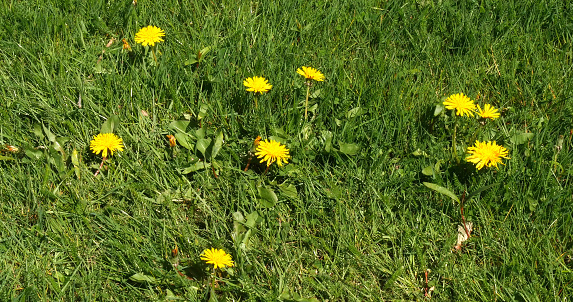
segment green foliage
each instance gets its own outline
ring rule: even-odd
[[[562,300],[573,295],[573,210],[572,77],[573,5],[565,1],[282,1],[280,6],[270,1],[113,1],[47,0],[0,2],[0,274],[0,301],[96,300],[115,301],[181,300],[334,301],[424,300],[426,291],[439,301]],[[500,109],[502,116],[483,125],[462,122],[457,125],[441,104],[448,95],[459,92]],[[464,161],[466,148],[477,140],[494,140],[510,149],[509,158],[497,169],[479,170]],[[253,154],[253,142],[258,135],[286,144],[292,157],[286,166],[266,168]],[[99,175],[94,177],[102,159],[90,152],[89,141],[99,133],[112,132],[123,138],[125,150],[107,159]],[[200,252],[214,246],[231,254],[237,266],[215,274],[217,287],[209,288],[212,269],[199,259]],[[165,30],[165,40],[156,46],[157,63],[151,51],[133,42],[136,31],[150,24]],[[306,85],[295,69],[311,65],[325,74],[326,81],[313,84],[309,101],[309,120],[304,122]],[[470,239],[454,252],[460,222],[458,204],[451,202],[465,193],[465,216],[475,226]],[[251,76],[265,76],[274,87],[258,98],[258,109],[242,83]],[[461,162],[451,161],[452,131],[457,128],[455,151]],[[174,135],[178,144],[171,148],[165,135]],[[123,49],[123,38],[133,50]]]

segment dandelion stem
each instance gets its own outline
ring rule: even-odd
[[[103,166],[104,162],[106,159],[106,157],[103,157],[102,161],[97,171],[95,172],[94,177],[98,175]]]
[[[151,48],[154,59],[157,64],[157,58],[155,52],[155,46],[152,46]]]
[[[305,121],[307,121],[308,104],[310,89],[310,82],[307,82],[307,91],[305,105]]]
[[[454,158],[459,165],[459,159],[457,155],[456,144],[456,137],[457,125],[457,121],[454,125],[454,128],[452,142],[452,151]]]

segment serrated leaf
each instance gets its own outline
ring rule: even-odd
[[[510,139],[510,142],[517,145],[523,144],[534,137],[534,133],[529,132],[527,133],[521,133],[513,135]]]
[[[435,184],[426,182],[423,182],[424,185],[429,188],[437,192],[447,196],[453,199],[454,201],[459,202],[461,202],[460,201],[456,195],[449,190],[445,188]]]
[[[340,142],[339,144],[340,150],[339,148],[340,152],[341,152],[347,155],[357,155],[360,150],[360,146],[357,144],[351,144]]]
[[[101,128],[100,133],[114,133],[118,126],[119,126],[120,120],[119,122],[119,117],[116,115],[112,115],[103,123]]]

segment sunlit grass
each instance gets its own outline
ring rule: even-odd
[[[98,300],[133,301],[170,299],[201,300],[341,301],[420,300],[427,294],[440,301],[562,300],[573,295],[573,223],[572,154],[573,108],[571,78],[573,7],[563,2],[342,1],[288,1],[278,6],[270,2],[136,1],[14,1],[0,4],[0,257],[0,300]],[[502,165],[480,169],[463,160],[475,141],[495,141],[510,151]],[[447,97],[462,92],[477,104],[494,106],[501,115],[493,119],[461,117],[442,107]],[[282,166],[259,163],[254,142],[258,136],[287,146],[289,158]],[[114,133],[122,139],[123,149],[106,162],[90,151],[90,141],[99,133]],[[432,183],[463,202],[464,218],[474,225],[469,239],[456,251],[461,206],[442,191],[431,190],[422,183]],[[199,257],[205,249],[224,250],[235,265],[216,272]],[[164,31],[163,41],[154,49],[135,43],[136,32],[151,24]],[[265,78],[273,88],[254,97],[242,82],[254,76]],[[326,78],[310,88],[297,71],[303,65],[318,69]]]

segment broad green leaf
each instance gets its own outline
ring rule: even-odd
[[[337,200],[338,199],[342,197],[342,193],[339,187],[334,184],[330,184],[331,187],[329,188],[324,188],[324,192],[326,196],[326,197]]]
[[[523,144],[534,137],[534,133],[529,132],[527,133],[521,133],[513,135],[510,139],[510,142],[517,145]]]
[[[283,183],[279,185],[278,186],[282,194],[284,194],[289,197],[295,199],[299,198],[298,197],[296,186],[292,184]]]
[[[274,191],[268,188],[264,187],[260,186],[262,187],[258,187],[258,189],[259,195],[262,200],[261,199],[261,204],[266,207],[271,207],[275,205],[278,201],[278,198]]]
[[[235,242],[239,241],[241,240],[241,236],[245,231],[246,233],[246,229],[244,225],[245,221],[243,214],[239,211],[236,212],[232,213],[234,230],[233,229],[232,237]]]
[[[187,133],[187,129],[190,123],[190,121],[184,120],[177,120],[179,121],[174,121],[170,123],[168,127],[173,130],[175,130],[183,133]]]
[[[195,58],[191,58],[191,59],[185,61],[184,64],[185,65],[187,66],[188,65],[194,64],[198,62],[199,61]]]
[[[76,149],[75,148],[72,152],[71,158],[72,164],[73,164],[75,173],[78,179],[80,179],[80,165],[78,153]]]
[[[439,104],[437,104],[434,111],[434,116],[438,116],[441,112],[442,113],[445,108],[443,104],[441,103]]]
[[[202,138],[204,139],[199,139],[196,144],[196,148],[203,156],[203,158],[205,158],[207,151],[207,150],[211,144],[211,141],[213,141],[209,138],[206,139]]]
[[[0,155],[0,160],[14,160],[14,158],[2,155]]]
[[[43,154],[44,153],[40,150],[33,149],[27,148],[25,148],[25,154],[31,159],[32,159],[36,160],[41,158]]]
[[[149,283],[153,284],[157,283],[157,280],[152,276],[146,275],[141,273],[137,273],[133,275],[129,277],[129,279],[134,282],[141,283]]]
[[[211,51],[212,47],[208,46],[209,47],[206,47],[200,50],[200,58],[197,59],[201,60],[203,58],[204,58],[205,55]]]
[[[423,156],[427,158],[430,156],[426,153],[427,152],[420,150],[419,147],[416,151],[412,152],[412,155],[417,156]]]
[[[312,99],[317,98],[319,97],[321,93],[321,89],[318,89],[314,91],[309,97]]]
[[[346,113],[346,117],[348,118],[352,118],[357,117],[363,114],[364,114],[364,109],[363,111],[362,107],[358,107],[351,109]]]
[[[119,117],[116,115],[112,115],[103,123],[101,128],[100,133],[114,133],[117,128],[119,125]]]
[[[195,135],[198,139],[202,139],[205,138],[206,132],[205,128],[203,127],[201,128],[200,128],[196,130],[195,131]]]
[[[42,126],[39,124],[34,124],[34,127],[33,131],[35,135],[41,139],[45,138],[42,130]]]
[[[434,174],[434,166],[432,165],[430,165],[422,169],[422,174],[426,175],[427,176],[433,176]]]
[[[46,127],[42,125],[44,132],[45,133],[47,137],[50,142],[55,142],[56,140],[56,136]]]
[[[323,139],[325,140],[324,147],[325,145],[325,151],[329,153],[332,151],[332,142],[333,136],[332,132],[324,130],[322,132]]]
[[[215,141],[213,145],[211,153],[211,157],[212,159],[216,157],[222,147],[223,141],[224,135],[223,137],[223,132],[220,130],[219,130],[216,135]]]
[[[65,137],[57,137],[53,143],[53,149],[59,152],[64,156],[64,160],[66,159],[65,156],[65,151],[63,147],[62,147],[69,139]]]
[[[200,106],[199,113],[197,116],[198,121],[199,120],[203,119],[207,115],[209,108],[210,107],[206,104],[203,104]]]
[[[341,152],[347,155],[357,155],[360,150],[360,146],[357,144],[351,144],[340,142],[339,144],[340,148],[340,152]]]
[[[189,135],[185,133],[178,132],[174,134],[174,135],[178,143],[185,148],[189,150],[194,150],[194,144]]]
[[[202,162],[197,162],[194,164],[182,170],[181,174],[187,174],[203,169],[210,168],[211,166],[211,164],[210,163],[206,163],[201,161]]]
[[[254,228],[255,227],[257,223],[261,222],[260,216],[259,215],[257,211],[253,211],[246,216],[247,221],[246,221],[245,225],[250,228]]]
[[[449,190],[445,188],[435,184],[426,182],[423,182],[424,185],[429,188],[437,192],[445,195],[451,198],[455,201],[460,202],[460,201],[456,195]]]

